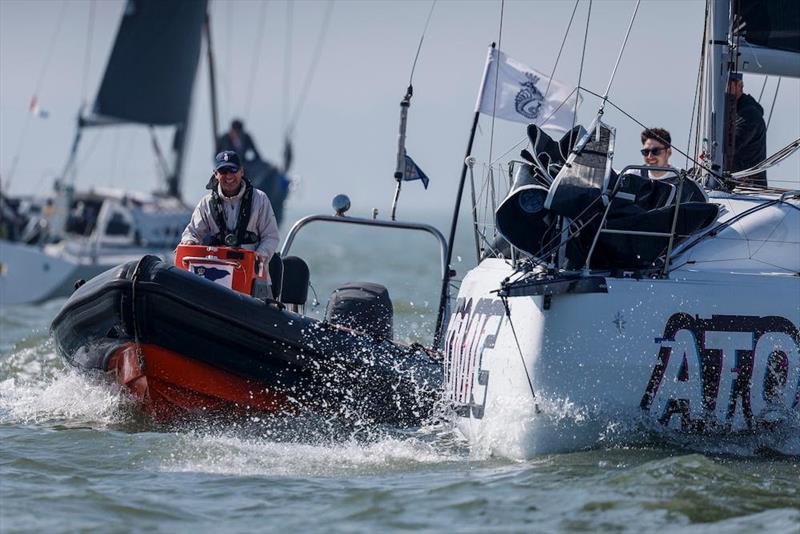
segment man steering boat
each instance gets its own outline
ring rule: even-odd
[[[210,191],[201,199],[181,237],[181,244],[189,244],[243,248],[256,251],[265,267],[278,247],[279,241],[278,227],[273,209],[268,196],[262,191],[253,187],[244,175],[244,171],[239,155],[234,151],[227,150],[216,154],[213,174],[206,187]]]

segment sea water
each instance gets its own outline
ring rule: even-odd
[[[77,531],[250,532],[254,531],[325,532],[440,531],[481,532],[625,531],[632,532],[800,532],[800,458],[746,442],[665,444],[645,439],[617,439],[598,449],[512,461],[469,448],[446,418],[410,432],[381,427],[353,430],[322,419],[271,420],[255,417],[234,423],[171,427],[158,425],[141,416],[125,391],[101,379],[74,372],[55,353],[47,329],[63,300],[40,305],[0,308],[0,532]],[[319,305],[307,311],[320,317],[332,288],[349,281],[374,281],[388,286],[394,303],[396,338],[430,343],[438,298],[440,266],[436,242],[430,237],[319,225],[302,232],[292,252],[308,260]],[[472,261],[468,241],[454,261],[460,277]]]

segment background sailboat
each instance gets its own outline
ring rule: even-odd
[[[5,305],[41,301],[70,294],[75,280],[89,278],[121,262],[147,254],[169,255],[192,211],[180,199],[180,186],[194,86],[206,16],[206,0],[178,0],[171,2],[152,0],[131,0],[126,5],[109,60],[97,96],[89,114],[81,114],[68,160],[51,196],[32,209],[31,219],[17,242],[2,241],[2,274],[0,278],[0,300]],[[154,156],[162,175],[162,189],[152,194],[142,194],[123,189],[76,192],[73,187],[79,169],[76,164],[82,137],[86,128],[103,128],[132,124],[149,128]],[[168,163],[155,133],[155,127],[168,127],[174,130]]]

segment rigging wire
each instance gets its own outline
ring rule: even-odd
[[[641,0],[637,0],[636,5],[627,29],[625,37],[614,66],[603,98],[603,103],[600,109],[603,110],[605,102],[607,99],[609,93],[624,51],[626,47],[639,7]]]
[[[696,159],[692,158],[685,152],[674,145],[662,140],[664,144],[668,145],[680,154],[686,157],[696,165],[718,178],[723,178],[720,174],[707,167]],[[607,99],[607,103],[611,104],[616,109],[628,118],[644,129],[649,128],[619,106],[615,104],[612,100]],[[599,98],[603,98],[603,96],[584,87],[580,87],[580,89],[590,94]]]
[[[247,95],[245,101],[244,116],[249,117],[252,105],[253,90],[261,62],[259,60],[260,52],[262,48],[265,31],[263,31],[266,12],[266,8],[270,0],[262,0],[259,5],[258,22],[255,28],[256,34],[256,43],[253,49],[253,53],[250,71],[250,81],[247,87]]]
[[[706,118],[705,99],[706,94],[703,88],[703,80],[705,75],[708,45],[707,38],[710,22],[709,15],[710,3],[707,2],[705,8],[703,34],[700,50],[700,71],[701,75],[698,79],[697,110],[697,121],[694,139],[694,153],[699,156],[701,152],[704,153],[705,149],[701,147],[701,139],[703,124]],[[686,153],[692,153],[688,149]],[[688,167],[688,159],[685,166]]]
[[[327,5],[313,57],[303,83],[300,96],[289,121],[286,127],[285,135],[287,139],[291,137],[305,103],[319,61],[321,57],[333,10],[334,4],[334,0],[329,0]]]
[[[760,91],[758,99],[758,103],[760,104],[768,81],[769,80],[769,76],[765,76],[764,79],[761,90]]]
[[[705,59],[704,48],[706,37],[707,26],[705,23],[701,43],[701,50],[696,81],[692,110],[690,117],[689,133],[688,135],[686,153],[691,153],[691,147],[694,121],[696,112],[697,122],[697,134],[699,134],[701,113],[702,108],[701,104],[702,96],[701,94],[703,74],[705,66]],[[697,149],[698,139],[696,134],[695,139],[695,152]],[[688,168],[689,161],[688,156],[684,166]],[[706,11],[708,10],[708,6],[706,6]]]
[[[43,65],[36,82],[33,95],[33,99],[37,99],[51,60],[53,55],[56,42],[61,30],[67,4],[67,0],[62,0],[62,4],[57,19],[55,31],[51,35],[51,39],[48,45]],[[20,157],[30,125],[33,115],[29,109],[22,130],[18,140],[18,145],[8,172],[6,181],[4,187],[0,188],[9,191]]]
[[[776,102],[782,78],[783,77],[779,77],[778,80],[775,91],[772,104],[770,108],[770,111],[766,125],[766,129],[768,130]]]
[[[569,22],[565,31],[564,36],[561,43],[558,54],[550,74],[544,97],[545,102],[549,94],[549,90],[564,48],[567,39],[579,4],[581,0],[576,0],[573,9]]]
[[[576,97],[576,103],[580,100],[580,93],[584,64],[589,27],[591,16],[592,4],[592,0],[589,0],[585,30],[579,72]],[[577,118],[577,105],[576,105],[573,114],[572,127],[571,125],[570,133],[574,130]],[[562,157],[567,158],[562,153]]]
[[[84,57],[84,63],[81,92],[82,105],[85,106],[88,101],[88,84],[89,72],[91,64],[91,55],[93,39],[93,31],[94,25],[96,0],[91,0],[89,7],[87,38]]]
[[[488,161],[492,161],[493,141],[496,114],[497,100],[497,88],[499,80],[499,68],[500,52],[502,49],[502,38],[504,14],[504,6],[505,0],[501,0],[500,11],[499,31],[498,40],[497,52],[495,60],[495,79],[494,96],[490,134],[489,151]]]
[[[438,0],[433,0],[427,18],[422,34],[420,38],[418,46],[415,57],[413,62],[408,85],[412,86],[413,77],[415,70],[416,65],[419,57],[424,38],[428,29],[431,18],[435,7]]]
[[[286,28],[284,48],[283,82],[283,90],[282,126],[285,133],[288,129],[288,111],[290,107],[290,87],[292,51],[291,47],[292,41],[293,11],[293,4],[292,0],[287,0],[286,15]]]
[[[230,1],[230,9],[225,9],[222,7],[228,5],[228,3],[219,2],[220,9],[224,9],[226,15],[225,19],[226,23],[226,42],[225,61],[226,71],[222,77],[225,81],[224,85],[225,97],[223,101],[228,108],[227,103],[232,101],[231,80],[231,74],[236,71],[232,68],[232,59],[231,55],[233,50],[232,39],[234,33],[232,25],[233,24],[235,3]],[[230,108],[224,111],[229,112]],[[223,113],[224,117],[228,113]]]

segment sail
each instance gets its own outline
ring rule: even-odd
[[[178,125],[186,123],[191,101],[191,95],[201,47],[201,37],[206,14],[206,0],[128,0],[109,61],[90,117],[83,119],[83,125],[130,123],[154,125]]]
[[[743,38],[740,44],[740,69],[746,72],[795,77],[800,77],[800,3],[796,0],[735,0],[733,6],[742,22],[740,26]]]
[[[768,48],[796,52],[800,53],[800,4],[795,0],[739,0],[739,14],[745,24],[744,32],[748,43]]]

